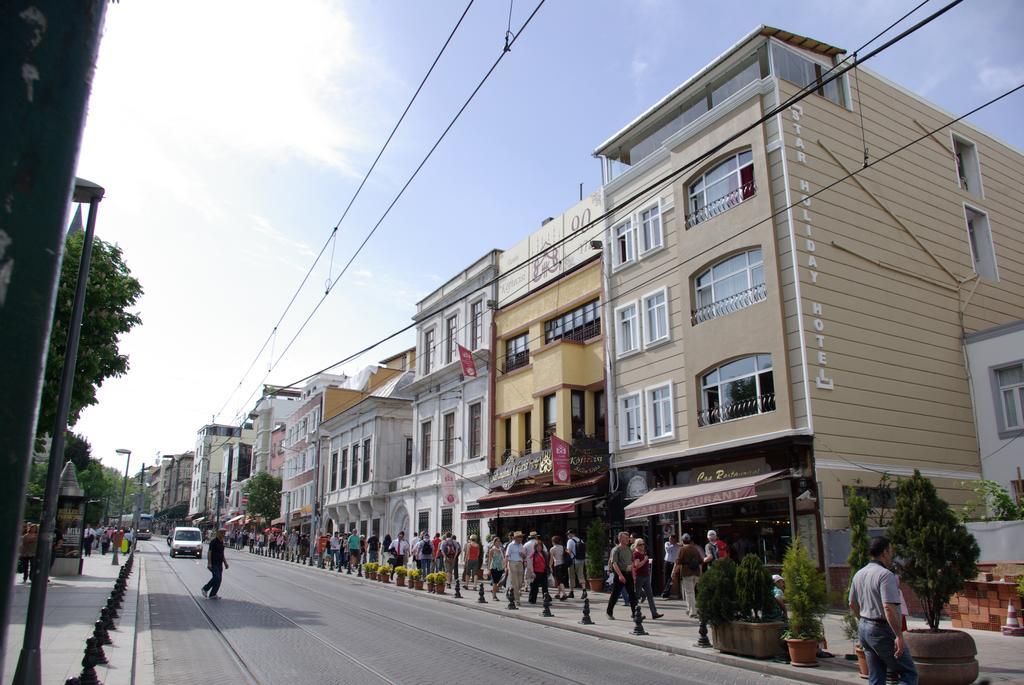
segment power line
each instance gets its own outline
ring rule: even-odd
[[[826,84],[838,79],[861,64],[871,59],[930,23],[963,1],[954,0],[862,57],[856,63],[840,68],[839,64],[829,70],[838,70],[833,75],[814,80],[784,102],[771,109],[751,124],[737,132],[685,164],[657,179],[627,197],[619,203],[552,244],[549,251],[575,238],[585,231],[597,226],[603,231],[600,222],[643,200],[691,169],[717,154],[742,136],[814,93]],[[290,388],[348,362],[407,331],[417,326],[415,321],[361,350],[281,388]],[[548,251],[528,258],[507,273],[485,282],[481,287],[491,285],[520,269],[527,268],[533,261],[547,257]],[[870,44],[922,5],[920,5],[862,46],[859,50]],[[467,295],[447,304],[443,307],[419,318],[433,317],[456,302],[466,299]],[[999,97],[1006,97],[1011,91]],[[957,119],[946,124],[956,123]],[[984,106],[1001,98],[997,98]],[[963,116],[969,116],[973,111]]]
[[[269,375],[295,342],[333,289],[372,237],[450,131],[507,54],[539,11],[546,0],[540,0],[506,47],[499,55],[420,162],[345,265],[292,337],[276,361],[272,362],[264,379]],[[242,404],[243,407],[255,393],[255,389]]]
[[[470,0],[422,79],[376,156],[323,245],[292,296],[271,332],[243,374],[238,383],[215,416],[219,416],[224,410],[234,394],[242,385],[250,372],[276,334],[285,317],[330,243],[335,240],[339,229],[372,173],[413,105],[473,4],[474,0]]]

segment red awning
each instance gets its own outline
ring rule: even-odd
[[[521,504],[502,507],[464,511],[461,515],[462,520],[472,520],[490,518],[502,518],[525,517],[544,515],[569,514],[573,513],[579,503],[593,498],[586,496],[554,501]]]
[[[637,518],[713,505],[727,502],[751,499],[757,497],[757,486],[783,477],[789,470],[781,470],[767,474],[703,483],[654,489],[640,497],[625,508],[625,518]]]

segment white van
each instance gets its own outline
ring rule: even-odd
[[[203,543],[203,537],[200,529],[193,527],[178,527],[174,531],[171,537],[170,546],[170,555],[172,558],[183,555],[196,557],[197,559],[202,557]]]

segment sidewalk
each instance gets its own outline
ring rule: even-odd
[[[852,685],[867,682],[859,677],[856,662],[847,660],[844,655],[853,653],[852,643],[843,636],[839,614],[828,614],[824,620],[829,649],[836,658],[819,659],[818,668],[797,668],[784,663],[758,660],[720,653],[716,650],[695,647],[698,637],[698,622],[687,618],[683,601],[655,599],[662,618],[651,621],[647,604],[643,605],[645,619],[643,626],[649,636],[635,636],[631,634],[634,627],[627,608],[620,600],[614,611],[615,620],[609,620],[605,614],[608,598],[607,593],[590,593],[591,626],[580,625],[583,604],[577,591],[575,600],[551,603],[552,618],[541,617],[543,606],[527,604],[525,591],[522,597],[523,604],[517,612],[506,609],[507,599],[503,597],[496,603],[492,601],[488,584],[485,596],[488,604],[479,604],[476,588],[462,588],[463,599],[454,599],[452,589],[441,595],[397,587],[393,579],[389,584],[307,566],[308,571],[330,574],[342,582],[353,582],[367,586],[368,591],[376,590],[415,594],[477,610],[635,645],[745,669],[759,673],[826,685]],[[980,668],[979,682],[987,679],[992,683],[1024,683],[1024,660],[1021,656],[1024,638],[1012,638],[988,631],[966,630],[976,641]],[[909,628],[925,628],[924,621],[910,620]],[[268,559],[271,563],[291,563]]]
[[[111,555],[94,554],[84,558],[83,575],[53,578],[48,589],[44,623],[41,639],[42,682],[50,684],[63,683],[69,678],[80,676],[86,639],[92,635],[94,625],[114,586],[120,567],[111,564]],[[130,685],[133,681],[133,657],[136,647],[136,625],[142,569],[141,558],[137,556],[127,587],[119,618],[115,620],[116,629],[109,631],[113,644],[103,647],[109,663],[95,668],[100,681],[108,685]],[[21,577],[17,574],[12,598],[11,621],[8,631],[3,677],[5,682],[12,682],[23,640],[30,585],[21,583]],[[118,561],[124,564],[124,555]]]

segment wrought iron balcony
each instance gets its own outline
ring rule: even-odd
[[[691,316],[691,323],[695,325],[729,314],[765,300],[767,296],[766,286],[763,282],[753,287],[698,308]]]
[[[601,332],[600,318],[589,323],[571,330],[562,335],[560,339],[582,342],[598,336]]]
[[[755,195],[756,191],[756,186],[753,179],[734,190],[693,212],[687,217],[686,228],[691,228],[702,222],[714,217],[728,210]]]
[[[774,392],[756,397],[725,405],[721,405],[708,409],[699,410],[697,416],[699,428],[700,427],[769,412],[775,410],[776,406]]]
[[[503,369],[504,373],[526,366],[529,362],[529,353],[528,349],[523,351],[514,353],[506,357]]]

